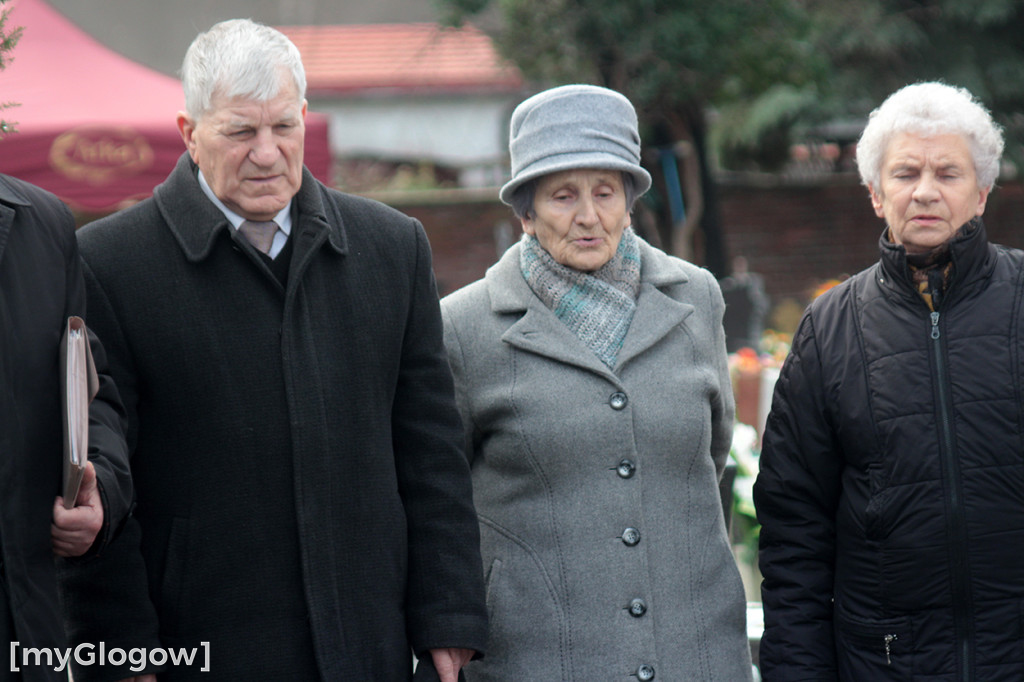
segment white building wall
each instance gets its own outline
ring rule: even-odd
[[[506,165],[509,116],[520,98],[516,96],[475,96],[471,98],[388,98],[352,100],[311,101],[310,108],[330,116],[329,138],[332,154],[337,158],[368,156],[396,160],[423,160],[458,168],[501,166]]]

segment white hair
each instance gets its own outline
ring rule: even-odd
[[[189,116],[197,121],[210,110],[212,99],[218,95],[226,97],[249,97],[257,101],[265,102],[277,96],[283,82],[282,71],[293,79],[299,102],[305,98],[306,80],[300,53],[296,47],[285,35],[273,28],[245,19],[234,19],[217,23],[207,31],[198,35],[187,51],[182,68],[182,73],[186,110]]]
[[[966,89],[937,82],[923,82],[906,86],[890,95],[871,115],[857,145],[856,152],[857,165],[862,181],[866,186],[878,189],[882,165],[886,151],[894,136],[907,133],[928,137],[946,134],[958,134],[966,139],[972,156],[979,188],[991,189],[998,177],[1004,144],[1002,129],[993,120],[986,108]]]

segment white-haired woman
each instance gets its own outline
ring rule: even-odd
[[[779,379],[764,438],[755,498],[762,527],[760,556],[766,628],[759,652],[764,680],[1024,680],[1024,493],[1024,253],[988,243],[981,216],[998,173],[1004,140],[989,114],[966,90],[939,83],[918,83],[894,92],[871,116],[857,147],[858,165],[876,214],[887,222],[879,241],[881,261],[816,299],[805,314]]]
[[[620,93],[586,84],[548,89],[520,104],[512,116],[510,143],[513,177],[500,191],[520,219],[525,234],[482,279],[442,300],[446,341],[465,427],[481,534],[492,633],[485,658],[466,666],[468,680],[603,680],[749,680],[751,670],[742,587],[726,535],[718,486],[732,438],[733,406],[722,325],[723,300],[711,274],[649,246],[631,231],[632,201],[648,189],[652,179],[639,164],[640,144],[634,108]]]

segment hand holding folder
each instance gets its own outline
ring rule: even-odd
[[[99,389],[99,381],[89,344],[88,333],[84,322],[81,317],[73,316],[68,318],[60,346],[60,367],[64,444],[63,483],[62,492],[64,508],[73,509],[88,459],[89,406]]]

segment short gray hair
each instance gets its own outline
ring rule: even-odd
[[[197,36],[187,51],[182,68],[182,73],[186,110],[189,116],[197,121],[210,110],[212,98],[218,95],[229,97],[250,97],[257,101],[265,102],[276,97],[281,86],[283,70],[293,78],[299,102],[305,98],[306,82],[304,67],[298,49],[285,35],[273,28],[245,19],[233,19],[220,22]]]
[[[509,203],[516,217],[522,220],[533,218],[536,189],[540,181],[545,176],[541,176],[524,182],[515,188],[509,198]],[[622,179],[625,202],[628,211],[631,212],[639,194],[636,177],[627,171],[620,171]]]
[[[965,138],[971,152],[979,188],[990,189],[998,178],[1004,143],[1001,127],[994,122],[989,112],[968,90],[938,82],[924,82],[906,86],[890,95],[871,115],[856,148],[857,166],[863,183],[878,190],[882,165],[886,151],[894,136],[904,132],[929,137],[945,134],[958,134]]]

